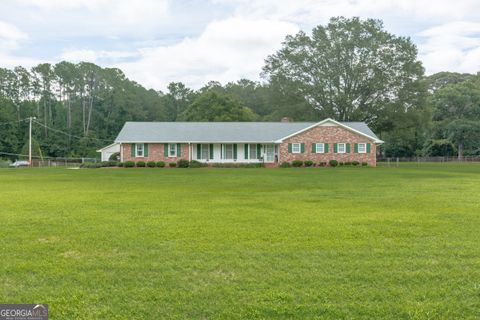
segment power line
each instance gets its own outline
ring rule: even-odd
[[[32,158],[41,159],[62,159],[73,160],[90,159],[94,159],[96,158],[82,157],[77,158],[63,157],[59,157],[41,156],[33,156],[32,154]],[[0,152],[0,154],[4,155],[19,156],[24,157],[28,157],[28,153],[27,155],[23,154],[10,153],[6,152]]]
[[[30,118],[26,118],[24,119],[18,120],[7,122],[0,123],[0,125],[5,125],[13,123],[20,123],[20,122],[28,120]]]
[[[86,138],[84,137],[76,136],[60,130],[52,128],[44,124],[37,121],[33,120],[33,122],[48,129],[65,135],[71,137],[79,139]],[[91,137],[88,138],[104,142],[110,142],[113,140],[109,139],[102,139]]]

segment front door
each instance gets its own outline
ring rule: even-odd
[[[274,162],[275,158],[275,145],[273,144],[268,144],[264,145],[264,156],[265,162]]]

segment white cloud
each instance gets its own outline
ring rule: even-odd
[[[21,41],[25,40],[29,37],[17,28],[17,27],[11,24],[1,21],[0,22],[0,50],[5,51],[15,49],[19,47]]]
[[[124,59],[138,57],[140,53],[139,52],[117,51],[108,51],[102,50],[98,51],[86,49],[70,49],[68,50],[64,50],[60,57],[63,61],[64,60],[75,62],[85,61],[92,62],[99,62],[104,59],[111,61],[118,61]]]
[[[124,69],[129,77],[147,86],[163,90],[170,81],[182,81],[196,89],[210,80],[233,81],[243,77],[258,79],[265,58],[276,51],[287,34],[293,34],[302,29],[308,32],[316,25],[327,23],[331,16],[339,16],[383,19],[387,31],[404,36],[412,36],[419,49],[420,57],[428,73],[446,70],[465,72],[477,72],[480,68],[480,0],[437,0],[433,3],[429,0],[205,0],[205,2],[160,0],[4,0],[0,14],[0,67],[9,67],[19,63],[29,66],[38,60],[56,62],[63,59],[75,61],[90,61],[105,66],[114,66]]]
[[[20,48],[23,42],[27,41],[29,37],[26,33],[23,32],[15,26],[0,20],[0,60],[1,64],[0,67],[12,68],[19,65],[31,66],[38,62],[35,58],[31,58],[19,57],[11,53],[16,49]]]
[[[426,39],[420,47],[419,53],[428,73],[433,73],[447,70],[461,72],[475,72],[480,70],[480,23],[476,22],[468,22],[459,21],[444,24],[427,29],[419,33],[418,36]]]
[[[330,17],[342,15],[347,16],[379,17],[395,15],[398,16],[405,15],[411,19],[412,15],[421,19],[439,19],[446,20],[462,18],[469,16],[479,16],[478,10],[479,4],[478,0],[464,0],[460,1],[442,0],[437,0],[432,4],[432,0],[298,0],[294,1],[288,0],[212,0],[213,3],[232,4],[236,5],[236,14],[259,18],[267,16],[272,18],[293,21],[299,23],[312,23],[317,24],[327,21]]]
[[[57,36],[103,36],[110,37],[147,35],[163,24],[163,22],[168,15],[168,0],[117,0],[113,1],[107,0],[21,0],[18,4],[14,2],[13,7],[18,9],[18,5],[24,10],[30,13],[29,18],[33,24],[41,25]]]
[[[149,48],[140,50],[141,57],[138,61],[126,63],[120,63],[119,67],[125,71],[127,75],[148,86],[156,88],[165,89],[170,81],[181,81],[196,89],[212,79],[224,83],[242,78],[258,79],[265,58],[270,54],[275,52],[286,35],[297,32],[298,28],[290,23],[266,20],[247,20],[236,18],[231,18],[223,20],[212,22],[199,37],[194,39],[188,38],[174,45]]]

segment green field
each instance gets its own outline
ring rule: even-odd
[[[480,164],[414,164],[396,168],[222,169],[0,169],[0,303],[48,303],[51,319],[477,319],[480,315]]]

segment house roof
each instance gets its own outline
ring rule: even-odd
[[[101,152],[108,149],[112,149],[116,152],[119,152],[120,150],[120,144],[117,142],[115,142],[109,145],[104,147],[97,150],[95,151],[97,152]]]
[[[286,137],[294,135],[315,125],[330,121],[370,138],[376,142],[382,143],[378,138],[364,122],[337,122],[331,119],[327,119],[321,122],[126,122],[124,126],[115,140],[116,143],[143,142],[174,142],[178,143],[183,142],[197,143],[206,142],[230,142],[234,143],[251,142],[258,142],[262,143],[271,142],[277,142]]]

